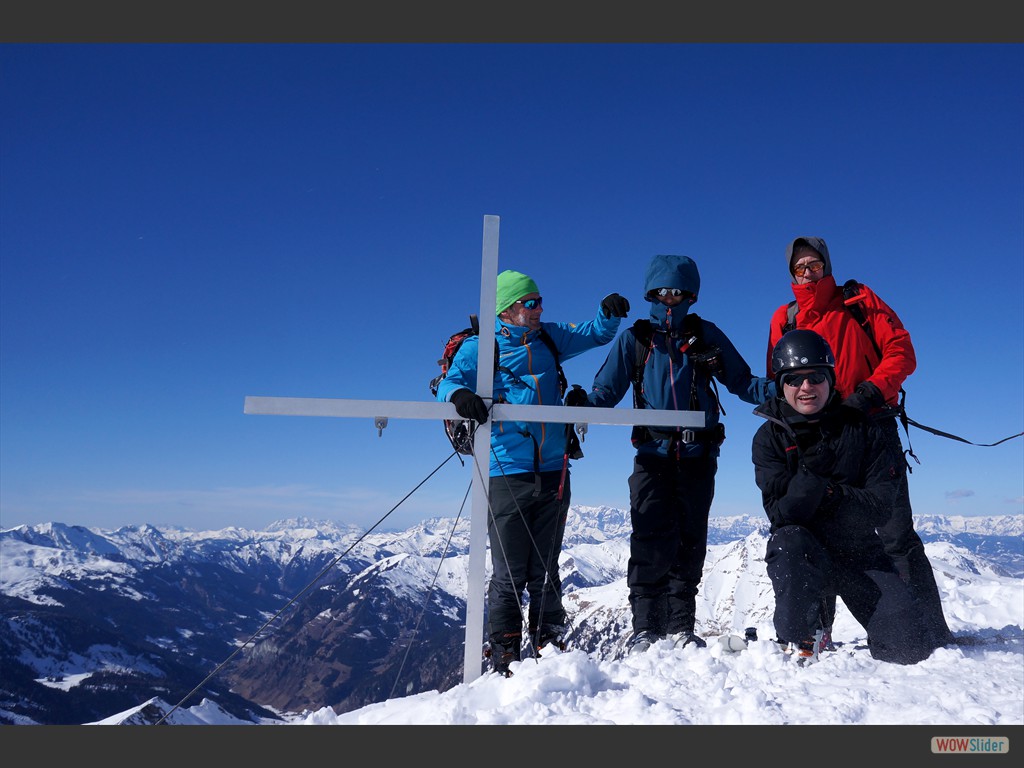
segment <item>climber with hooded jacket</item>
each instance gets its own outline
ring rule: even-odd
[[[706,645],[695,632],[696,600],[707,548],[708,520],[713,499],[720,447],[725,435],[717,383],[745,402],[757,405],[775,394],[774,381],[754,376],[748,364],[719,326],[690,312],[700,293],[700,277],[696,263],[685,255],[654,255],[645,272],[644,297],[650,304],[650,319],[641,320],[619,335],[593,382],[585,405],[614,408],[632,386],[635,408],[694,411],[704,414],[703,429],[634,427],[631,438],[636,450],[632,472],[629,478],[631,530],[627,578],[633,630],[626,643],[627,653],[643,652],[655,642],[670,636],[675,646]]]

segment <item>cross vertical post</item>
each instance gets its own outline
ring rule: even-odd
[[[470,536],[467,588],[466,641],[464,647],[464,681],[470,682],[481,674],[481,653],[484,611],[486,537],[489,512],[489,463],[491,427],[489,423],[475,430]],[[493,400],[494,348],[494,319],[496,312],[496,283],[498,254],[499,217],[490,215],[484,217],[480,298],[477,393],[485,401]]]

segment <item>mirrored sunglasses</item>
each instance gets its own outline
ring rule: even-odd
[[[826,372],[816,371],[809,373],[794,373],[785,375],[782,380],[784,384],[795,388],[801,386],[805,380],[814,385],[819,385],[828,379]]]
[[[521,304],[526,310],[532,310],[542,307],[542,297],[538,297],[532,299],[522,300],[518,300],[514,303]]]
[[[658,298],[662,299],[670,297],[676,298],[680,297],[692,304],[697,300],[693,293],[677,288],[659,288],[648,291],[647,298],[649,299]]]

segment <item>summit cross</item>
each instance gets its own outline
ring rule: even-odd
[[[471,682],[482,674],[482,661],[487,513],[489,508],[488,477],[491,428],[476,430],[474,440],[471,517],[467,588],[467,608],[464,656],[464,682]],[[366,400],[245,396],[244,414],[331,417],[372,417],[379,433],[386,427],[388,418],[445,419],[462,419],[451,402]],[[494,403],[490,410],[491,421],[510,421],[641,426],[705,427],[704,413],[700,411],[688,411],[530,405]],[[493,318],[496,314],[496,289],[498,253],[499,216],[484,215],[479,318]],[[486,401],[492,401],[493,390],[494,356],[488,352],[493,348],[494,322],[480,322],[477,394]]]

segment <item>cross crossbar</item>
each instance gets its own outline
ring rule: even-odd
[[[250,415],[276,415],[330,417],[385,417],[419,419],[462,419],[452,403],[375,400],[352,400],[317,398],[262,397],[249,396],[245,398],[244,413]],[[637,410],[621,408],[599,408],[575,406],[517,405],[498,403],[493,405],[490,414],[491,421],[513,421],[559,423],[680,427],[704,427],[705,423],[703,411],[671,411]]]

